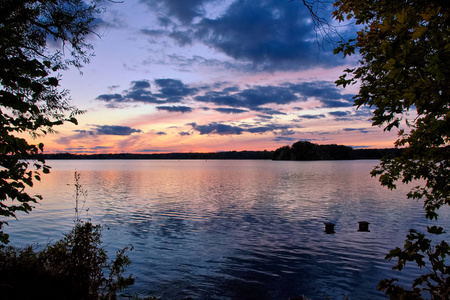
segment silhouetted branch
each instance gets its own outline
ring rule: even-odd
[[[322,39],[332,44],[336,44],[335,37],[339,37],[340,40],[342,37],[337,29],[339,26],[331,24],[329,20],[321,15],[324,15],[319,12],[323,11],[327,15],[331,16],[331,12],[329,9],[333,2],[316,0],[311,1],[305,0],[301,0],[302,4],[307,8],[310,14],[315,29],[317,42],[321,36]],[[290,0],[291,3],[296,0]]]

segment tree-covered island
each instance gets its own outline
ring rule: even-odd
[[[276,149],[273,154],[273,160],[294,160],[298,161],[321,160],[343,160],[366,159],[379,159],[386,156],[393,157],[400,154],[401,150],[396,148],[388,149],[353,149],[352,147],[348,146],[332,144],[324,145],[315,144],[307,141],[299,141],[290,146],[286,146]]]

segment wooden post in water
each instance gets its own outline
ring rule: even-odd
[[[371,223],[364,221],[359,221],[358,224],[359,222],[359,227],[358,231],[361,232],[370,232],[369,228],[369,224]]]
[[[325,232],[328,234],[335,233],[334,228],[335,224],[330,222],[326,222],[324,223],[325,225]]]

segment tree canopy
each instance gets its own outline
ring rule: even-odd
[[[380,159],[387,156],[392,157],[400,154],[402,150],[393,148],[389,149],[354,149],[348,146],[332,144],[319,145],[306,141],[299,141],[289,146],[284,146],[275,150],[273,154],[273,160],[295,160],[300,161],[323,160],[344,160],[367,159]]]
[[[101,11],[101,0],[93,0],[88,4],[82,0],[1,0],[0,5],[0,88],[0,214],[1,218],[16,217],[16,211],[30,212],[32,208],[30,204],[39,200],[41,196],[31,196],[25,190],[25,186],[33,186],[33,180],[40,180],[40,173],[49,173],[49,168],[42,159],[36,160],[31,164],[30,159],[36,154],[43,151],[43,144],[33,145],[25,139],[24,134],[30,134],[34,137],[54,131],[53,127],[62,124],[66,121],[76,123],[75,116],[83,112],[70,105],[68,91],[58,89],[60,77],[57,72],[72,66],[78,68],[89,62],[93,47],[84,40],[92,33],[97,21],[97,16]],[[2,227],[8,222],[3,218],[0,222],[0,242],[8,243],[8,235],[3,232]]]
[[[401,156],[382,160],[379,166],[372,171],[372,175],[379,176],[381,184],[393,190],[398,180],[406,183],[422,181],[408,194],[409,198],[423,200],[427,219],[438,219],[438,210],[441,206],[450,204],[450,69],[450,2],[446,0],[338,0],[333,4],[336,8],[333,14],[338,21],[354,20],[359,28],[356,38],[343,42],[334,51],[345,55],[355,55],[357,50],[360,58],[358,67],[346,70],[336,83],[344,87],[350,84],[360,84],[359,91],[354,99],[357,107],[367,105],[374,109],[372,121],[374,126],[382,126],[388,131],[398,127],[398,139],[395,143],[396,147],[404,148]],[[397,248],[391,251],[387,258],[397,258],[399,263],[394,267],[400,271],[408,261],[415,262],[420,267],[425,266],[424,257],[428,257],[431,272],[416,279],[410,291],[394,284],[396,279],[381,281],[379,288],[395,299],[420,299],[422,291],[428,291],[434,299],[448,299],[450,295],[450,269],[444,258],[450,254],[450,248],[444,240],[436,246],[421,233],[411,230],[403,249]],[[445,232],[442,227],[433,226],[428,228],[428,233],[439,234]]]

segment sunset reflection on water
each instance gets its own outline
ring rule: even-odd
[[[395,192],[384,189],[369,173],[376,161],[281,162],[273,161],[183,161],[157,160],[143,161],[131,160],[85,161],[49,161],[53,172],[33,188],[33,192],[42,194],[44,199],[29,216],[22,215],[8,227],[13,244],[22,245],[35,242],[42,245],[58,239],[72,227],[74,214],[74,171],[81,173],[81,184],[88,193],[83,217],[104,225],[104,243],[111,252],[131,244],[135,248],[130,254],[133,263],[129,270],[137,279],[130,293],[158,295],[163,299],[180,299],[187,297],[198,299],[284,299],[302,294],[315,299],[326,293],[336,300],[346,295],[352,299],[384,299],[383,295],[376,291],[377,282],[382,278],[395,276],[403,280],[410,280],[418,275],[415,269],[408,267],[399,274],[391,270],[393,263],[385,260],[384,256],[391,248],[401,245],[409,228],[423,229],[426,225],[421,203],[406,199],[407,187],[401,186]],[[335,222],[336,234],[325,234],[323,222]],[[370,232],[358,232],[358,223],[362,220],[370,222]],[[449,222],[448,209],[443,209],[440,222]]]

